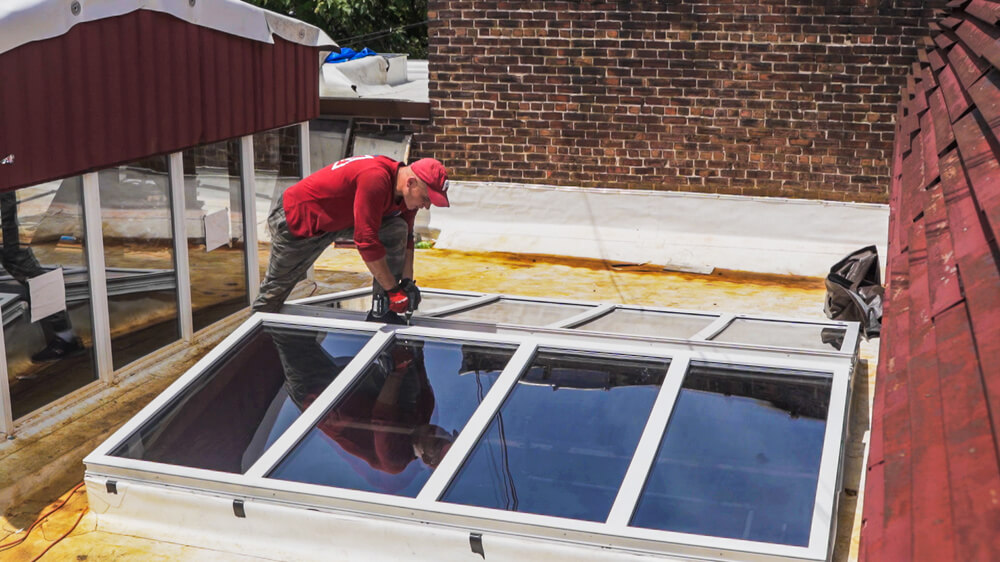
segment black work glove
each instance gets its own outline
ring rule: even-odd
[[[412,279],[404,278],[399,282],[399,287],[407,296],[409,300],[409,310],[413,311],[417,310],[421,300],[420,290]]]

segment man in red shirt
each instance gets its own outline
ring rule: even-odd
[[[402,323],[397,313],[416,309],[420,300],[419,290],[413,280],[413,226],[416,212],[422,208],[449,206],[446,190],[447,171],[440,161],[429,158],[421,159],[408,166],[384,156],[354,156],[337,162],[320,170],[287,189],[271,211],[268,221],[272,244],[268,271],[253,306],[254,311],[277,312],[297,282],[304,278],[310,266],[335,239],[352,238],[361,256],[374,278],[372,307],[369,320]]]

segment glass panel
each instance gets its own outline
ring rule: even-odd
[[[301,160],[301,146],[299,140],[299,125],[294,125],[253,135],[255,184],[256,198],[255,204],[261,279],[264,278],[269,257],[270,239],[266,220],[275,199],[288,188],[302,179]]]
[[[443,342],[404,340],[395,342],[370,365],[354,386],[318,423],[269,476],[280,479],[415,497],[492,386],[515,349]]]
[[[808,545],[831,388],[830,377],[752,367],[717,366],[693,363],[687,374],[662,441],[654,465],[631,522],[633,526],[739,539],[804,546]]]
[[[422,291],[420,309],[414,313],[419,315],[430,311],[470,300],[475,297],[461,296],[423,292]],[[368,312],[371,307],[371,294],[365,294],[363,295],[316,304],[329,308]]]
[[[543,326],[564,320],[592,308],[593,306],[522,301],[503,298],[497,301],[465,311],[448,314],[444,316],[450,319],[496,323],[504,323],[531,326]]]
[[[628,309],[616,309],[609,313],[575,328],[579,330],[605,332],[644,336],[678,338],[689,338],[703,329],[716,320],[717,316],[700,315]]]
[[[183,159],[189,263],[194,329],[199,330],[249,305],[246,281],[246,261],[242,213],[242,196],[239,140],[232,140],[183,151]]]
[[[667,370],[667,363],[621,358],[576,357],[553,353],[541,353],[519,381],[442,498],[448,502],[594,521],[605,521],[616,496]]]
[[[112,345],[113,367],[118,369],[166,345],[179,339],[179,328],[170,195],[166,156],[156,156],[99,172],[99,178],[105,263],[109,269],[108,292]]]
[[[350,122],[346,120],[339,120],[320,118],[309,122],[310,136],[310,173],[313,173],[326,166],[343,159],[346,155],[347,139],[350,127]]]
[[[0,294],[13,418],[19,418],[97,379],[93,350],[92,317],[85,246],[82,201],[82,178],[77,176],[0,194],[0,217],[2,224],[2,249],[0,263],[4,270],[0,279]],[[28,283],[28,279],[62,267],[66,296],[66,310],[32,321]]]
[[[110,455],[232,473],[244,473],[339,374],[372,336],[367,333],[286,328],[265,325],[248,336]]]
[[[716,341],[757,345],[763,345],[822,350],[840,350],[846,333],[844,328],[827,326],[816,324],[800,324],[776,321],[744,319],[736,319],[712,340]]]

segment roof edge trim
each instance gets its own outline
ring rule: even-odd
[[[274,35],[291,42],[313,47],[338,46],[322,29],[289,17],[268,11],[239,0],[77,0],[73,2],[54,0],[7,0],[0,4],[0,54],[30,42],[49,39],[63,35],[78,24],[122,15],[142,9],[166,13],[192,24],[272,45]]]

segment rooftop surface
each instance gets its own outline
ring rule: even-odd
[[[706,275],[671,272],[655,266],[531,255],[470,253],[439,250],[417,250],[416,262],[418,282],[425,287],[668,307],[715,312],[744,312],[804,319],[821,319],[825,291],[822,279],[749,274],[721,271]],[[33,560],[48,548],[46,559],[247,559],[239,556],[184,545],[147,540],[97,531],[95,516],[87,511],[86,495],[73,487],[83,479],[82,457],[166,387],[210,347],[205,345],[190,357],[163,367],[155,363],[107,394],[76,406],[87,411],[75,421],[9,443],[0,449],[0,483],[5,486],[39,467],[24,459],[52,453],[62,447],[74,450],[46,468],[50,484],[44,491],[5,510],[0,522],[0,553],[14,560]],[[878,342],[862,342],[861,357],[854,385],[841,502],[835,560],[856,560],[860,521],[859,501],[871,396]],[[329,249],[316,264],[316,284],[305,283],[299,296],[339,291],[369,285],[370,277],[353,249]],[[15,548],[3,549],[23,539]],[[42,522],[27,531],[41,516]]]

